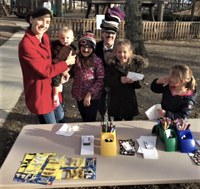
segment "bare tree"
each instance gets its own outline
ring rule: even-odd
[[[63,16],[62,5],[62,0],[57,0],[55,1],[56,5],[56,16],[58,17],[62,17]]]
[[[126,38],[129,39],[134,46],[136,51],[136,54],[142,55],[143,57],[147,57],[148,55],[144,45],[143,33],[142,24],[142,13],[141,6],[142,8],[141,0],[126,0],[125,5],[125,15],[126,13],[125,22],[125,28]]]
[[[197,13],[200,9],[200,0],[192,0],[191,5],[192,3],[191,12],[191,21],[194,21],[195,17],[196,15],[197,17]]]

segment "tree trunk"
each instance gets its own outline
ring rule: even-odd
[[[142,20],[142,13],[141,9],[142,5],[140,0],[126,0],[125,5],[125,15],[126,13],[125,22],[125,28],[126,38],[129,39],[135,48],[136,54],[138,54],[144,57],[147,57],[148,55],[144,45],[143,35]]]
[[[73,4],[72,0],[69,0],[69,12],[73,11],[72,10],[72,2]]]
[[[198,4],[200,3],[198,1],[200,0],[194,0],[190,3],[192,3],[191,12],[191,21],[194,21],[195,11],[196,8],[198,8],[197,5]]]
[[[68,4],[67,0],[64,1],[65,12],[67,12],[67,2]]]
[[[58,17],[62,17],[63,16],[62,5],[62,0],[57,0],[55,1],[56,5],[56,16]]]

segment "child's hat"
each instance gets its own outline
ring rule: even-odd
[[[90,31],[86,31],[88,32],[84,33],[80,39],[78,45],[80,50],[81,45],[82,46],[88,46],[92,48],[94,50],[96,47],[96,41],[94,37],[94,34]]]

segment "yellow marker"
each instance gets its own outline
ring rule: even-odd
[[[163,117],[163,127],[165,131],[167,128],[167,122],[165,117]]]

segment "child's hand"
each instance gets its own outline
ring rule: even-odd
[[[63,75],[61,78],[61,83],[63,84],[69,81],[70,77],[70,75],[67,71],[67,74]]]
[[[121,83],[125,84],[128,83],[133,83],[134,81],[129,78],[125,77],[121,77]]]
[[[84,98],[83,103],[85,107],[90,106],[91,97],[91,93],[89,91],[86,96]]]
[[[161,85],[165,86],[169,84],[169,76],[165,76],[167,77],[162,77],[158,79],[156,83],[159,84],[163,84]]]
[[[59,105],[60,104],[58,95],[54,95],[53,98],[53,103],[54,107],[58,107]]]
[[[76,55],[72,55],[72,51],[71,51],[68,57],[65,62],[68,64],[66,65],[71,65],[75,64]]]
[[[68,74],[69,69],[65,70],[67,71],[62,72],[62,76],[68,75],[69,73]]]
[[[70,78],[70,74],[68,72],[64,77],[66,81],[67,82],[68,82]]]

